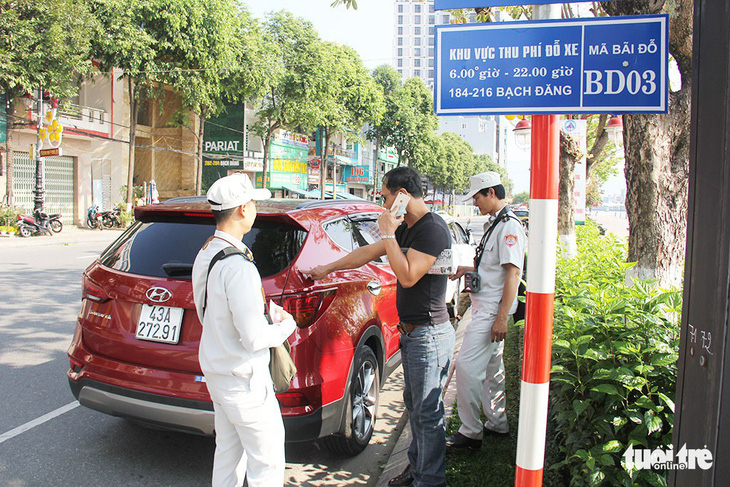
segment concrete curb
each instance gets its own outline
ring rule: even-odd
[[[122,234],[125,229],[116,229],[94,230],[70,226],[65,226],[60,233],[52,235],[33,236],[25,238],[19,236],[5,237],[0,237],[0,250],[4,249],[24,247],[37,247],[59,245],[66,245],[91,242],[106,242],[110,243]]]
[[[387,487],[388,481],[402,472],[409,463],[407,454],[412,438],[411,430],[409,421],[406,421],[394,448],[391,453],[387,463],[380,476],[375,487]],[[465,330],[471,319],[472,311],[470,306],[464,314],[462,318],[458,323],[456,330],[454,357],[451,362],[449,374],[445,387],[444,400],[446,421],[449,421],[453,413],[454,406],[456,399],[456,381],[454,377],[455,365],[455,359],[462,344]],[[404,415],[408,414],[404,411]]]

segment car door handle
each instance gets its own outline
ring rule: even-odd
[[[372,294],[378,296],[382,288],[382,286],[380,282],[376,281],[370,281],[367,285],[368,289]]]

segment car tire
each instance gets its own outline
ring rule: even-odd
[[[355,354],[353,371],[347,396],[345,416],[345,429],[344,433],[333,435],[322,439],[323,445],[332,452],[344,456],[351,457],[359,454],[366,448],[373,434],[379,397],[380,381],[378,362],[373,350],[367,346],[362,346]]]
[[[50,229],[55,233],[59,233],[63,230],[63,225],[61,221],[59,220],[52,220],[50,223]]]

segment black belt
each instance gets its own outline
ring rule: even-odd
[[[406,323],[401,322],[397,325],[397,329],[403,334],[408,335],[413,331],[419,326],[422,326],[420,325],[414,325]]]

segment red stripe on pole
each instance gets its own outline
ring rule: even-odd
[[[558,199],[559,149],[560,137],[559,139],[560,125],[558,115],[533,115],[532,120],[531,151],[531,167],[532,175],[530,185],[530,199]]]
[[[542,486],[543,473],[543,469],[537,470],[532,470],[524,469],[518,466],[517,465],[516,472],[515,485],[522,487],[538,487]]]
[[[554,293],[547,294],[533,293],[528,292],[526,303],[526,323],[524,335],[524,351],[522,380],[536,384],[549,382],[550,378],[552,333],[553,323]]]

